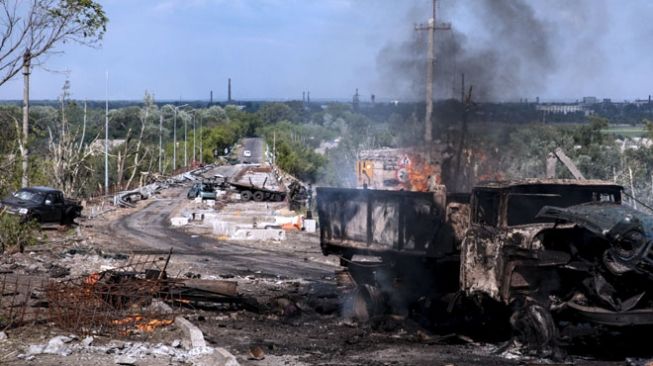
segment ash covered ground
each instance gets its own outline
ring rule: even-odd
[[[287,230],[285,240],[265,240],[237,241],[221,238],[205,226],[193,222],[181,227],[171,228],[170,219],[184,211],[208,208],[185,197],[188,186],[165,189],[160,195],[137,203],[136,207],[111,210],[72,229],[61,229],[44,232],[43,245],[31,248],[27,252],[3,256],[0,269],[5,274],[17,274],[60,281],[122,266],[140,255],[164,259],[173,248],[166,271],[170,276],[236,282],[242,303],[195,303],[175,310],[202,330],[207,346],[224,348],[242,365],[496,365],[548,363],[547,360],[527,357],[502,343],[486,343],[462,335],[425,328],[410,318],[391,314],[375,317],[367,322],[359,322],[342,316],[352,290],[338,281],[337,274],[341,269],[336,258],[324,257],[320,251],[318,234],[294,230]],[[101,365],[124,364],[149,365],[176,364],[204,364],[183,345],[184,333],[176,323],[146,332],[135,331],[120,337],[99,334],[88,335],[60,329],[51,321],[19,325],[5,331],[6,339],[0,341],[3,351],[0,363],[15,365],[51,365],[68,364]],[[263,216],[283,210],[283,203],[250,203],[225,200],[214,207],[219,213],[258,212]],[[581,365],[644,364],[644,360],[634,359],[601,360],[594,357],[569,356],[566,361]]]

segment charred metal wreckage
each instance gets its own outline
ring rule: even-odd
[[[439,327],[455,322],[504,322],[518,339],[541,348],[558,348],[564,328],[580,323],[622,329],[653,325],[653,294],[650,290],[653,277],[653,217],[624,205],[621,200],[622,187],[607,181],[544,179],[485,183],[477,185],[470,194],[446,194],[443,190],[433,193],[324,188],[317,188],[318,211],[321,222],[321,245],[324,255],[338,254],[367,299],[381,296],[393,311],[428,313]],[[376,258],[375,267],[356,258]]]

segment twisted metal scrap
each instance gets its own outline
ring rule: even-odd
[[[148,331],[157,326],[171,324],[175,315],[152,302],[156,298],[168,301],[173,301],[168,281],[162,278],[160,270],[155,269],[135,270],[139,266],[154,265],[156,261],[143,262],[118,269],[98,273],[66,281],[47,284],[46,293],[49,305],[49,319],[61,328],[79,334],[104,334],[112,336],[126,336],[138,330]]]
[[[45,312],[38,302],[35,298],[34,294],[39,292],[39,288],[42,288],[43,279],[31,276],[5,275],[0,276],[0,330],[20,326],[30,322],[43,320]]]

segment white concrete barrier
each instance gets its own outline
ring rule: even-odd
[[[307,233],[315,233],[316,231],[316,221],[312,219],[308,219],[304,220],[304,228]]]
[[[189,218],[185,217],[173,217],[169,220],[171,220],[171,225],[175,227],[178,227],[187,225],[189,221]]]
[[[235,231],[231,236],[232,239],[237,240],[272,240],[281,241],[286,239],[285,231],[280,229],[246,229],[240,228]]]

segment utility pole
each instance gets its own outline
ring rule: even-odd
[[[276,130],[274,130],[273,133],[273,157],[272,161],[273,165],[276,165]]]
[[[159,121],[159,154],[158,161],[159,169],[158,169],[160,174],[162,174],[163,173],[162,168],[162,152],[163,154],[162,147],[162,133],[163,117],[163,113],[161,109],[161,111]]]
[[[187,159],[187,118],[184,118],[184,166],[185,168],[188,166]]]
[[[109,74],[106,70],[105,93],[105,195],[109,195],[109,184],[108,169],[109,171],[108,162],[108,152],[109,148],[108,131],[108,88]]]
[[[176,156],[177,140],[177,136],[176,132],[177,128],[176,129],[177,111],[177,107],[174,108],[173,129],[173,164],[172,171],[174,172],[176,169]]]
[[[465,85],[465,75],[463,72],[461,75],[461,103],[465,104],[465,92],[466,94]]]
[[[200,164],[204,163],[203,162],[203,136],[202,121],[203,119],[200,115]]]
[[[197,113],[193,113],[192,117],[193,127],[193,157],[192,162],[195,163],[196,161],[196,118],[195,114]]]
[[[29,50],[26,50],[23,56],[23,71],[24,79],[23,102],[22,137],[21,145],[22,171],[21,183],[22,187],[27,187],[29,183],[28,169],[29,157],[28,141],[29,125],[29,81],[31,61],[31,54]]]
[[[447,23],[437,25],[436,18],[437,0],[432,0],[432,18],[428,20],[427,24],[417,25],[415,28],[416,31],[428,31],[427,71],[426,80],[426,103],[425,126],[425,142],[430,143],[432,139],[432,122],[431,122],[433,110],[433,90],[434,74],[435,52],[435,32],[439,30],[451,30],[451,24]]]

